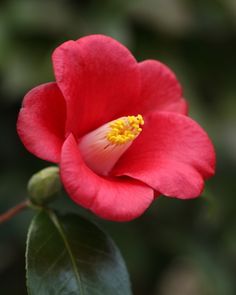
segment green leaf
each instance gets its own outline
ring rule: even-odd
[[[32,221],[28,234],[26,256],[26,265],[28,293],[31,295],[75,295],[130,295],[131,291],[128,274],[122,256],[112,240],[94,224],[76,215],[72,215],[60,216],[53,212],[43,210]]]

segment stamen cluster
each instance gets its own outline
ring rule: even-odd
[[[109,124],[110,129],[106,137],[112,144],[122,145],[123,144],[129,142],[133,140],[139,135],[142,130],[140,126],[144,125],[144,121],[142,115],[138,114],[140,115],[134,116],[129,116],[117,119],[118,120],[113,121]]]

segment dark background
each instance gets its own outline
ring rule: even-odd
[[[139,61],[146,59],[157,59],[169,65],[176,73],[183,86],[185,95],[190,105],[190,115],[195,119],[207,130],[215,145],[217,153],[217,172],[215,177],[207,182],[205,191],[200,198],[189,201],[181,201],[160,197],[142,217],[132,222],[121,224],[97,220],[112,236],[122,251],[129,269],[135,295],[236,295],[235,275],[236,271],[236,133],[236,0],[135,0],[102,0],[98,1],[92,0],[77,1],[67,0],[2,0],[0,7],[0,213],[26,198],[26,183],[31,175],[48,164],[28,153],[23,147],[16,133],[15,124],[23,96],[28,90],[41,83],[54,80],[51,64],[50,56],[54,48],[68,39],[76,39],[84,35],[95,33],[102,33],[112,36],[129,47]],[[25,212],[0,227],[0,295],[26,294],[25,283],[24,253],[26,233],[33,212]],[[66,207],[75,207],[69,199],[64,196],[61,201]]]

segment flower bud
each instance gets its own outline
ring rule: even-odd
[[[42,205],[49,202],[56,197],[56,194],[60,191],[61,187],[60,177],[59,172],[59,168],[55,166],[51,166],[44,169],[43,169],[32,176],[29,181],[27,187],[30,198],[33,204],[40,205]]]

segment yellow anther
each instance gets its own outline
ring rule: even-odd
[[[124,144],[133,140],[137,137],[142,130],[140,126],[144,125],[144,121],[142,115],[138,114],[140,115],[134,116],[129,116],[121,118],[118,119],[110,123],[109,128],[110,126],[110,128],[106,136],[107,140],[109,140],[112,144],[116,144],[119,145]]]

